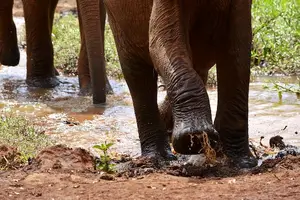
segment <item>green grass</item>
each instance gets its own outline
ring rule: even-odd
[[[57,15],[55,18],[52,34],[52,39],[54,47],[54,65],[59,69],[65,74],[70,75],[77,75],[77,62],[79,54],[80,48],[80,33],[78,19],[73,15],[70,14],[60,18]],[[123,77],[122,72],[120,66],[116,48],[113,36],[110,28],[108,24],[106,24],[105,35],[105,51],[106,67],[108,76],[118,79],[122,79]]]
[[[52,40],[54,51],[54,63],[55,67],[61,70],[64,74],[71,75],[77,75],[77,62],[79,54],[80,48],[80,36],[79,23],[77,18],[73,15],[69,14],[61,18],[57,14],[55,17],[52,33]]]
[[[6,112],[2,112],[0,119],[0,145],[3,144],[17,148],[17,150],[20,154],[19,158],[21,163],[27,163],[28,159],[36,156],[38,152],[46,147],[55,144],[52,140],[42,132],[40,131],[29,122],[29,120],[22,116],[21,116]]]

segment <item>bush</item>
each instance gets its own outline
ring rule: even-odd
[[[277,72],[285,74],[294,74],[300,71],[300,6],[298,0],[253,0],[252,9],[253,23],[253,38],[252,61],[252,65],[258,73],[270,72],[272,73]]]

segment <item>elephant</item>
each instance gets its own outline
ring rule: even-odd
[[[257,161],[249,149],[248,120],[248,109],[251,47],[252,38],[251,15],[251,0],[191,0],[187,1],[179,0],[104,0],[110,26],[112,29],[116,44],[122,70],[132,98],[140,141],[142,156],[157,160],[158,159],[169,160],[176,159],[171,150],[167,132],[167,127],[172,119],[172,146],[177,153],[188,155],[202,153],[202,139],[206,133],[213,148],[221,147],[222,152],[235,167],[244,168],[251,168],[257,166]],[[213,124],[208,94],[205,87],[209,70],[215,63],[217,67],[218,95],[218,102],[216,116]],[[167,94],[164,104],[159,108],[157,101],[157,76],[161,76],[166,86]]]
[[[93,0],[89,1],[77,0],[81,38],[81,46],[78,64],[78,68],[79,82],[81,90],[81,94],[87,94],[92,90],[94,104],[102,103],[106,103],[106,91],[111,92],[112,90],[106,75],[105,69],[104,48],[104,29],[106,14],[102,0]],[[30,86],[45,88],[52,88],[58,85],[59,81],[56,76],[57,74],[53,64],[53,47],[51,39],[52,28],[55,9],[59,0],[45,0],[41,1],[31,0],[23,0],[25,23],[26,27],[27,57],[27,72],[26,83]],[[19,63],[20,55],[17,43],[16,27],[13,21],[12,14],[13,0],[7,0],[0,4],[0,63],[5,65],[14,66]],[[89,11],[94,9],[94,13]]]

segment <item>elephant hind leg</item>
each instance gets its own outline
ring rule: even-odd
[[[250,11],[251,5],[247,5],[247,1],[236,1],[236,3],[232,3],[233,8],[230,14],[228,35],[223,36],[226,39],[218,55],[217,64],[218,96],[218,101],[217,112],[215,120],[215,126],[220,135],[224,153],[232,160],[234,165],[243,168],[250,168],[257,165],[257,161],[250,152],[248,136],[248,97],[249,89],[251,40],[252,36],[251,31],[251,16]]]
[[[80,88],[80,95],[92,95],[91,74],[90,75],[89,63],[86,44],[85,35],[85,33],[83,29],[83,24],[82,20],[80,16],[82,14],[80,8],[80,6],[78,6],[78,13],[79,17],[78,17],[80,29],[81,42],[81,46],[79,55],[78,64],[78,76]],[[100,18],[101,22],[101,30],[102,40],[103,50],[104,48],[104,33],[105,27],[106,11],[105,13],[103,2],[100,6],[100,9],[102,9],[101,14],[102,14]],[[107,75],[105,76],[106,82],[106,93],[109,94],[113,94],[113,90],[108,79]],[[77,0],[77,5],[79,5],[78,2]]]
[[[81,40],[81,47],[78,62],[78,76],[80,88],[80,92],[79,94],[84,96],[91,95],[92,95],[92,92],[91,79],[89,67],[88,58],[84,37],[82,35]],[[111,86],[107,76],[105,76],[106,80],[106,93],[109,94],[113,94],[113,90]],[[85,33],[80,33],[83,34]]]
[[[168,159],[175,159],[171,152],[165,127],[160,118],[159,111],[157,103],[157,74],[152,66],[150,66],[133,58],[130,59],[120,56],[120,59],[124,77],[127,83],[132,97],[138,129],[142,152],[142,156],[159,159],[161,158]]]

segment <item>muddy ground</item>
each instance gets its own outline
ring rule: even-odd
[[[270,164],[248,172],[240,172],[223,168],[217,170],[211,169],[195,177],[184,177],[183,168],[169,167],[161,170],[140,166],[135,169],[143,168],[141,174],[134,172],[129,175],[115,176],[109,176],[93,170],[93,159],[88,152],[76,148],[80,147],[95,153],[90,146],[112,140],[115,144],[112,149],[116,153],[129,155],[135,157],[140,154],[139,144],[131,99],[125,83],[111,80],[115,94],[108,97],[108,106],[96,108],[91,105],[91,98],[78,96],[78,82],[76,77],[60,77],[62,84],[54,90],[40,90],[28,88],[24,82],[26,73],[25,67],[26,59],[25,52],[21,51],[21,64],[14,68],[4,66],[0,73],[0,109],[24,114],[37,125],[44,128],[46,134],[51,136],[58,142],[74,149],[59,146],[42,152],[31,164],[20,169],[0,172],[0,199],[141,199],[242,199],[246,200],[263,199],[298,199],[300,194],[300,157],[290,156],[281,160],[272,160]],[[284,103],[279,106],[276,92],[269,92],[261,89],[263,81],[259,80],[251,84],[250,99],[250,115],[249,133],[251,140],[258,143],[261,136],[265,136],[264,145],[268,145],[268,139],[278,134],[282,135],[286,143],[300,146],[299,134],[300,128],[300,102],[292,94],[283,94]],[[75,0],[59,0],[58,11],[73,9],[76,5]],[[213,115],[216,109],[217,94],[215,89],[210,89],[209,93]],[[22,16],[20,0],[15,0],[14,16]],[[159,100],[163,99],[165,92],[159,92]],[[23,24],[22,18],[15,18],[16,22]]]

